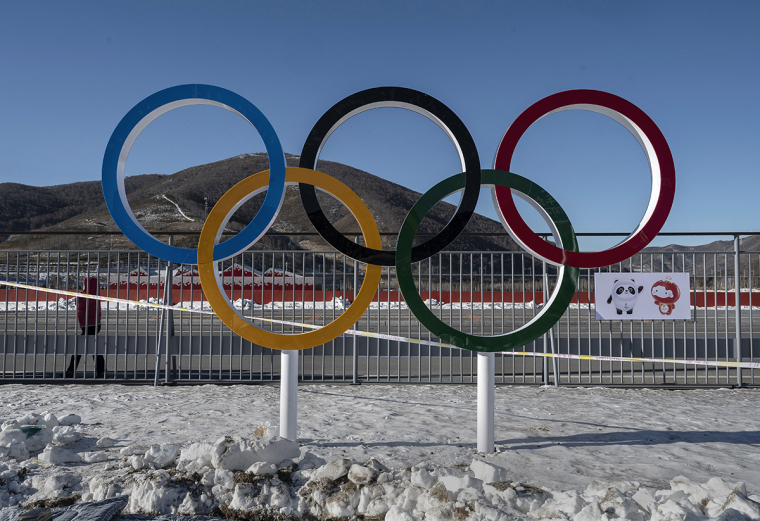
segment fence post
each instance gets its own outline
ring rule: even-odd
[[[355,385],[361,384],[361,382],[358,378],[358,368],[357,335],[352,335],[352,343],[353,347],[352,356],[352,384]],[[354,301],[356,299],[358,282],[358,262],[354,259],[354,271],[353,294]],[[355,236],[354,242],[358,244],[359,242],[359,236]],[[344,340],[344,346],[345,344],[345,338]]]
[[[174,337],[174,322],[173,311],[169,309],[166,315],[166,337],[165,344],[166,348],[165,355],[165,384],[173,384],[173,367],[170,368],[170,361],[174,365],[173,345]],[[164,297],[164,305],[173,306],[173,264],[169,261],[166,268],[167,272],[165,280]],[[170,236],[168,244],[173,245],[173,236]]]
[[[164,326],[166,319],[166,309],[161,309],[158,329],[156,333],[156,357],[154,373],[154,386],[159,386],[159,372],[162,346],[165,344]],[[166,287],[166,277],[165,279],[165,289]]]
[[[547,264],[544,260],[543,265],[543,307],[545,307],[550,296],[549,287],[549,283],[547,271]],[[552,368],[554,380],[554,386],[559,388],[559,375],[558,360],[556,357],[552,357]],[[553,330],[553,325],[548,332],[551,350],[551,354],[555,355],[555,348]],[[544,357],[544,385],[548,385],[548,369],[547,365],[548,360]],[[543,337],[544,347],[544,353],[547,353],[547,333],[544,333]]]
[[[162,345],[164,346],[165,358],[165,375],[164,384],[168,384],[172,383],[170,372],[170,360],[172,344],[172,339],[174,335],[174,330],[173,311],[162,309],[160,318],[159,327],[156,336],[156,358],[154,380],[154,386],[158,386],[161,349]],[[167,263],[165,279],[164,280],[164,305],[173,305],[173,286],[172,263]],[[173,246],[174,242],[174,237],[170,234],[169,241],[169,245]],[[166,324],[166,329],[164,335],[164,327]]]
[[[741,299],[740,263],[740,235],[734,235],[734,271],[735,293],[735,310],[736,332],[734,347],[734,355],[736,362],[741,363],[741,340],[742,336],[741,331]],[[737,386],[742,387],[742,369],[737,366]],[[751,293],[750,295],[750,306],[751,304]]]

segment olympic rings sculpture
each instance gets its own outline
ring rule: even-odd
[[[571,90],[548,96],[525,110],[507,130],[498,148],[493,170],[482,170],[476,145],[465,125],[446,105],[426,94],[402,87],[379,87],[355,93],[335,104],[318,121],[306,139],[298,167],[286,167],[283,150],[271,124],[251,102],[228,90],[207,85],[181,85],[157,92],[137,104],[118,124],[107,145],[102,168],[103,191],[109,211],[122,232],[138,247],[169,262],[196,264],[204,293],[216,314],[234,332],[257,345],[280,350],[298,350],[311,348],[337,338],[357,322],[372,301],[384,266],[395,266],[401,294],[418,321],[444,342],[472,351],[491,352],[514,350],[540,337],[559,320],[574,295],[580,268],[602,267],[625,260],[645,247],[661,231],[672,206],[675,190],[675,169],[668,143],[654,122],[639,108],[614,94],[590,90]],[[142,130],[158,116],[179,107],[198,104],[222,107],[246,119],[261,135],[269,157],[270,169],[253,175],[236,184],[212,207],[202,230],[197,249],[176,248],[165,244],[151,236],[138,222],[128,204],[124,184],[125,166],[131,147]],[[535,121],[555,112],[578,109],[589,110],[609,116],[631,132],[643,148],[649,162],[653,187],[645,215],[630,236],[613,248],[599,252],[580,252],[572,225],[558,202],[536,183],[509,171],[514,150],[522,135]],[[278,334],[255,326],[231,305],[222,286],[218,263],[245,251],[258,241],[273,224],[283,203],[286,185],[298,184],[306,213],[320,235],[339,252],[368,265],[360,291],[347,310],[327,326],[301,334]],[[450,244],[464,229],[474,212],[481,187],[490,185],[497,213],[508,232],[526,251],[558,267],[558,283],[547,304],[530,322],[511,332],[496,336],[468,335],[444,323],[424,304],[413,279],[411,264],[429,258]],[[382,250],[379,231],[369,209],[347,185],[328,175],[314,169],[327,138],[344,122],[360,112],[379,107],[397,107],[415,111],[437,124],[448,136],[458,152],[463,172],[442,180],[417,200],[402,224],[395,251]],[[316,188],[332,194],[354,215],[364,235],[366,247],[350,241],[334,228],[318,204]],[[458,191],[464,192],[454,215],[437,235],[416,246],[412,244],[421,221],[437,202]],[[249,199],[266,189],[265,200],[252,221],[234,237],[221,243],[221,234],[234,212]],[[544,241],[525,224],[514,204],[513,194],[523,198],[539,212],[552,230],[554,244]]]

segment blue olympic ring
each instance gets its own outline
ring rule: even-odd
[[[246,99],[228,90],[210,85],[190,84],[168,88],[145,98],[127,113],[117,126],[108,143],[104,157],[102,171],[102,187],[108,209],[120,230],[139,248],[167,261],[185,264],[197,264],[197,249],[181,248],[168,245],[156,239],[142,227],[129,206],[124,186],[124,174],[127,158],[135,140],[148,124],[164,113],[179,107],[193,105],[208,105],[221,107],[242,117],[258,131],[263,140],[268,154],[270,170],[269,186],[263,204],[252,221],[237,235],[215,246],[213,254],[214,260],[229,258],[247,249],[263,236],[275,220],[284,200],[285,190],[286,161],[278,136],[264,115]]]

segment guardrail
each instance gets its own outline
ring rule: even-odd
[[[253,345],[232,333],[213,315],[133,305],[128,301],[144,301],[204,310],[205,299],[193,266],[176,266],[137,251],[43,251],[0,251],[0,279],[13,285],[0,285],[0,382],[269,382],[279,380],[279,352]],[[524,351],[598,357],[668,359],[702,362],[760,362],[755,352],[760,315],[760,252],[741,252],[737,233],[733,251],[645,251],[622,263],[599,270],[582,270],[574,302],[548,335],[524,347]],[[386,338],[347,335],[299,354],[299,379],[308,382],[381,382],[468,383],[476,381],[476,355],[469,351],[402,340],[438,341],[408,311],[397,289],[394,270],[385,267],[375,300],[353,329],[380,334]],[[531,320],[554,287],[556,270],[523,252],[444,252],[413,266],[419,290],[437,315],[452,326],[480,335],[503,334]],[[224,264],[222,278],[231,300],[259,326],[283,333],[298,332],[333,321],[352,300],[364,274],[364,266],[335,252],[250,251]],[[677,363],[541,358],[496,354],[496,384],[698,386],[756,385],[756,370]],[[691,275],[691,321],[596,321],[594,312],[593,271],[638,272],[687,272]],[[101,295],[117,301],[102,301],[102,328],[96,336],[79,335],[75,298],[55,291],[75,291],[84,276],[98,277]],[[75,354],[84,355],[76,371],[67,377],[66,369]],[[99,355],[105,360],[105,373],[98,377],[95,362]]]

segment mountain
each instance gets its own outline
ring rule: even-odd
[[[631,264],[631,271],[682,272],[688,272],[694,274],[698,284],[715,287],[726,287],[726,281],[720,279],[734,276],[734,239],[733,240],[715,241],[703,245],[689,246],[674,244],[662,247],[646,247],[642,253],[655,253],[655,256],[647,255],[636,256]],[[753,235],[740,239],[740,252],[760,252],[760,235]],[[742,278],[747,277],[749,272],[757,271],[751,265],[757,258],[756,254],[751,255],[741,254],[739,270]],[[753,274],[753,287],[757,285],[758,281],[757,277]],[[711,281],[715,276],[718,280],[715,285]]]
[[[0,231],[24,231],[42,228],[99,210],[104,204],[100,182],[80,182],[49,187],[36,187],[15,183],[0,183]],[[154,175],[127,177],[125,185],[128,192],[139,190],[157,181],[162,176]]]
[[[99,180],[46,187],[34,187],[13,183],[0,183],[0,231],[39,231],[39,235],[17,235],[0,237],[4,249],[133,249],[133,245],[121,235],[98,235],[96,231],[118,231],[105,205]],[[262,153],[244,155],[186,169],[171,175],[150,174],[126,177],[125,186],[132,210],[146,229],[167,232],[198,232],[201,228],[205,210],[203,198],[208,198],[209,209],[233,185],[252,174],[269,168],[267,156]],[[396,233],[408,211],[421,194],[363,171],[336,162],[320,161],[317,169],[337,178],[353,189],[368,206],[382,232]],[[303,209],[297,187],[288,187],[280,214],[271,230],[285,234],[316,232]],[[452,251],[519,251],[510,237],[460,236],[446,249]],[[310,236],[267,236],[256,245],[256,249],[319,250],[331,249],[317,234]],[[337,229],[350,235],[360,228],[348,210],[330,195],[318,192],[323,209]],[[442,202],[433,208],[420,227],[420,233],[435,233],[443,227],[456,210],[454,205]],[[265,195],[259,194],[240,207],[233,216],[228,227],[229,232],[239,230],[254,217]],[[504,230],[499,222],[475,214],[464,233],[503,234]],[[197,235],[177,235],[174,240],[177,246],[192,247],[197,245]],[[383,244],[386,249],[394,247],[396,236],[383,236]],[[82,235],[55,235],[48,233],[63,230],[88,232]],[[288,166],[298,166],[298,156],[286,155]]]
[[[664,247],[647,248],[643,251],[676,252],[734,252],[734,240],[726,240],[724,241],[715,241],[703,245],[695,246],[685,246],[676,244],[672,244]],[[740,242],[740,247],[741,251],[750,251],[755,252],[760,251],[760,235],[755,235],[742,238]]]
[[[136,248],[121,234],[107,235],[98,232],[118,231],[105,205],[99,180],[44,187],[34,187],[16,183],[0,183],[0,231],[38,231],[35,235],[0,236],[3,250],[125,250]],[[125,184],[131,207],[143,226],[149,230],[175,234],[175,245],[195,248],[205,213],[204,198],[208,198],[209,209],[232,186],[249,175],[269,168],[266,154],[245,154],[217,162],[186,169],[171,175],[150,174],[126,177]],[[727,277],[733,274],[733,240],[727,240],[696,246],[671,245],[664,247],[651,247],[621,266],[622,271],[689,271],[698,278]],[[397,232],[409,209],[421,194],[363,171],[339,163],[320,161],[318,169],[337,178],[353,189],[368,206],[382,232],[393,234]],[[319,236],[304,212],[297,187],[289,187],[280,213],[270,233],[253,247],[257,250],[333,250]],[[448,247],[447,251],[521,251],[510,237],[485,234],[505,234],[500,222],[475,214],[464,232],[482,235],[460,236]],[[360,229],[346,208],[330,196],[318,191],[319,202],[335,227],[351,238]],[[456,210],[453,205],[442,202],[433,208],[420,227],[420,233],[434,233],[442,228]],[[253,218],[265,196],[260,194],[243,205],[233,216],[227,228],[228,232],[239,231]],[[760,251],[760,235],[742,239],[741,251]],[[392,249],[395,244],[395,235],[383,236],[384,249]],[[740,269],[742,274],[749,273],[749,256],[742,255]],[[298,166],[298,156],[286,155],[288,166]],[[54,235],[60,231],[82,231],[80,235]],[[508,258],[503,269],[512,269]],[[274,236],[271,232],[281,232],[283,236]],[[180,234],[195,231],[195,235]],[[314,235],[295,235],[308,232]]]

